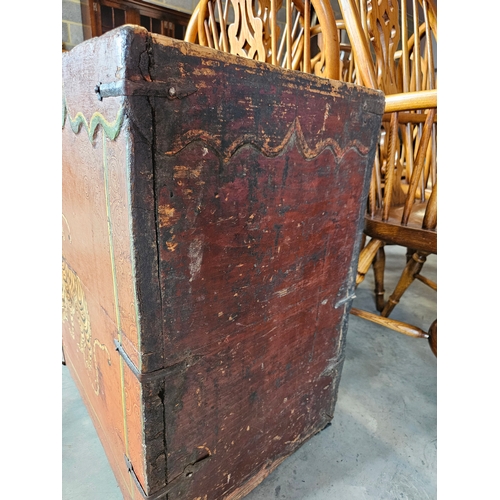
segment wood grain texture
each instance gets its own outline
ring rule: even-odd
[[[141,488],[148,496],[163,491],[170,499],[241,499],[288,455],[332,419],[341,371],[348,314],[352,298],[367,192],[384,105],[381,93],[232,56],[211,49],[150,34],[141,28],[127,26],[85,43],[65,56],[63,81],[68,113],[63,129],[64,211],[63,254],[68,280],[63,352],[91,412],[125,498],[139,498]],[[101,396],[89,394],[88,368],[80,347],[89,334],[69,319],[78,302],[71,290],[79,283],[86,295],[87,309],[82,309],[109,358],[96,354]],[[93,86],[123,80],[134,82],[112,96],[98,100]],[[93,115],[96,125],[90,136],[81,128],[68,126],[80,110],[89,131]],[[128,456],[139,483],[135,484],[123,459]],[[123,109],[120,131],[111,129]],[[83,77],[77,83],[70,80],[80,67]]]

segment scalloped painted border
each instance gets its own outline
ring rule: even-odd
[[[369,148],[356,139],[351,140],[343,147],[334,139],[330,137],[317,143],[313,148],[309,146],[303,134],[299,119],[295,118],[281,142],[273,147],[265,140],[252,134],[245,134],[240,137],[222,151],[218,141],[213,138],[208,130],[191,130],[182,135],[173,150],[165,153],[169,156],[174,156],[194,142],[203,141],[227,161],[243,146],[250,144],[266,156],[270,157],[277,156],[286,146],[294,135],[297,140],[298,146],[304,158],[309,159],[316,158],[325,148],[330,148],[339,161],[348,150],[355,149],[362,156],[367,156]],[[109,123],[100,112],[95,112],[88,123],[82,112],[78,112],[73,119],[70,114],[64,97],[62,107],[62,129],[65,125],[67,117],[72,130],[77,135],[84,125],[89,139],[92,143],[97,127],[101,126],[107,137],[111,140],[115,140],[120,132],[125,114],[124,106],[121,106],[114,121]]]
[[[121,106],[115,119],[113,122],[108,122],[102,114],[96,111],[92,116],[89,123],[81,111],[77,113],[73,119],[71,116],[65,99],[63,96],[62,105],[62,127],[63,129],[68,118],[70,126],[74,134],[78,134],[83,126],[87,133],[89,139],[92,143],[96,131],[99,126],[101,127],[108,138],[113,141],[117,138],[122,126],[125,114],[124,105]]]
[[[220,142],[213,137],[208,130],[191,130],[183,134],[173,147],[173,150],[165,153],[168,156],[174,156],[194,142],[199,141],[203,142],[217,153],[222,158],[227,162],[242,146],[251,145],[263,155],[269,157],[274,157],[279,155],[284,149],[294,136],[297,140],[297,146],[302,155],[306,159],[312,159],[316,157],[324,150],[328,148],[332,150],[337,160],[341,160],[344,155],[349,151],[354,149],[362,156],[366,156],[369,152],[369,147],[363,144],[357,139],[350,140],[344,147],[341,147],[338,141],[331,137],[318,141],[314,147],[310,147],[305,138],[301,127],[299,118],[295,118],[281,141],[276,146],[271,146],[268,140],[260,138],[254,134],[243,134],[222,150]]]

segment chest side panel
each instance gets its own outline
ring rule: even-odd
[[[202,48],[157,38],[153,44],[153,81],[167,82],[170,96],[153,96],[155,149],[154,169],[165,376],[150,387],[150,403],[161,401],[166,458],[165,482],[180,484],[169,493],[169,498],[240,498],[298,446],[331,421],[343,358],[344,337],[354,280],[367,189],[383,105],[382,96],[342,84],[246,62]],[[200,464],[192,480],[178,481],[192,464]]]
[[[147,485],[147,476],[144,470],[142,407],[142,387],[116,350],[116,341],[125,347],[133,362],[140,366],[140,321],[135,284],[136,272],[133,256],[130,166],[132,135],[128,115],[127,97],[119,96],[98,100],[94,87],[114,81],[121,76],[131,76],[124,61],[132,56],[144,39],[131,33],[116,33],[86,42],[63,57],[62,190],[63,242],[62,246],[63,346],[66,363],[88,409],[123,493],[128,498],[138,494],[126,466],[124,456],[133,457],[138,477]]]

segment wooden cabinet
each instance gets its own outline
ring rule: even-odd
[[[167,36],[178,39],[184,39],[186,28],[190,18],[189,14],[167,8],[140,0],[89,0],[90,4],[89,8],[92,25],[92,30],[93,36],[98,36],[125,24],[132,24],[144,27],[151,32]]]
[[[384,104],[382,93],[237,57],[126,26],[86,42],[63,54],[63,344],[66,363],[86,403],[125,498],[214,499],[241,499],[291,453],[332,419],[344,356],[344,344],[353,291],[368,186]]]

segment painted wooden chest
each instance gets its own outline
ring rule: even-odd
[[[63,56],[62,144],[63,148],[63,319],[63,347],[66,364],[82,395],[125,498],[210,500],[242,498],[291,453],[332,419],[341,370],[369,179],[384,103],[382,93],[278,68],[149,33],[140,27],[126,26],[81,44]]]

